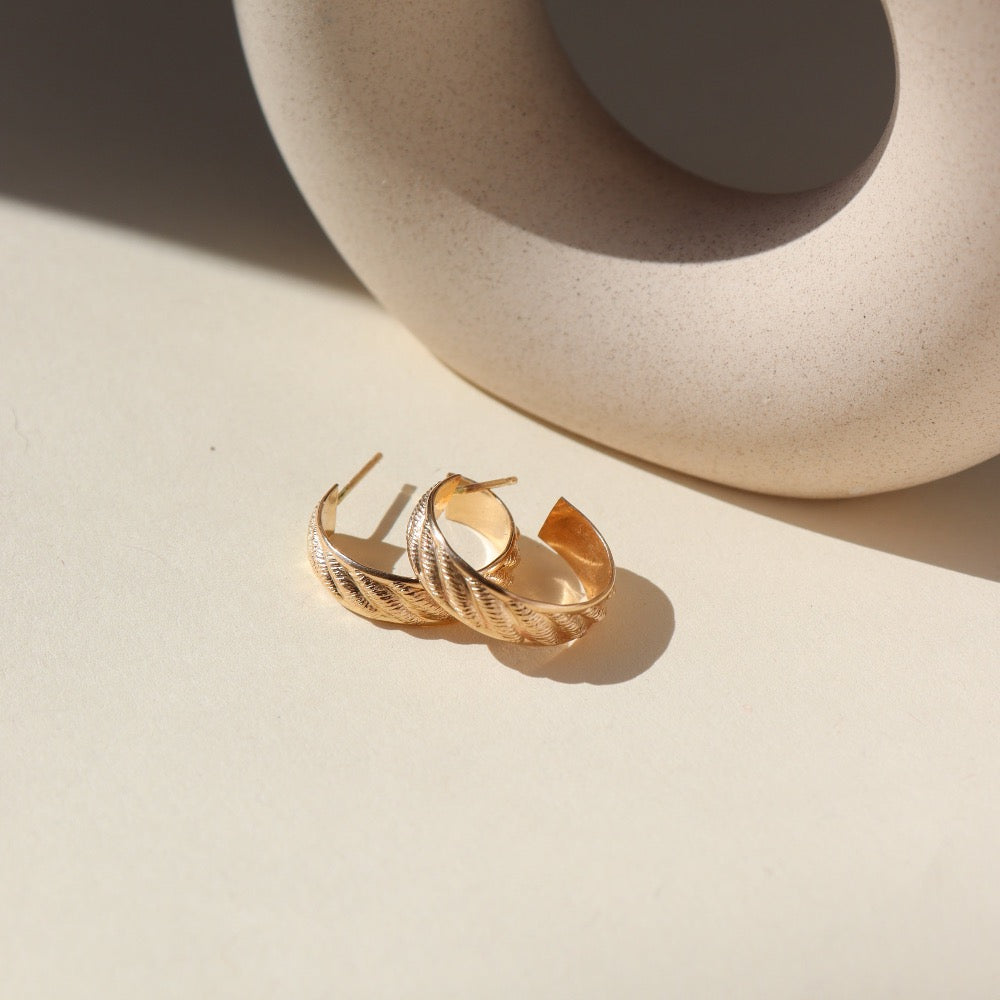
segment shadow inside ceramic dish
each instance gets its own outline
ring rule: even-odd
[[[112,0],[93,6],[64,0],[42,0],[31,4],[7,3],[0,10],[0,194],[143,231],[323,283],[362,290],[309,211],[290,178],[263,119],[246,67],[229,3],[188,0],[151,4]]]
[[[618,258],[655,262],[719,261],[754,255],[788,243],[817,228],[842,210],[864,186],[879,164],[893,131],[898,103],[898,72],[894,47],[884,61],[871,69],[892,99],[881,136],[863,162],[838,181],[804,193],[759,195],[707,182],[657,156],[630,136],[592,97],[572,69],[540,3],[453,4],[446,30],[427,31],[428,5],[372,5],[369,16],[358,20],[348,10],[317,8],[311,15],[310,36],[330,42],[350,31],[351,45],[338,48],[338,74],[345,80],[378,80],[378,86],[352,88],[350,108],[359,126],[374,131],[382,148],[418,169],[420,176],[497,218],[556,243]]]

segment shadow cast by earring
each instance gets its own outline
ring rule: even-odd
[[[616,684],[631,680],[649,669],[663,655],[673,636],[675,621],[673,606],[665,593],[648,579],[618,567],[614,593],[608,603],[608,614],[582,637],[569,644],[554,646],[529,646],[489,639],[456,621],[442,624],[408,626],[370,619],[377,628],[403,632],[416,639],[442,641],[458,645],[487,647],[497,661],[527,676],[545,678],[562,683]],[[518,593],[533,592],[534,598],[561,604],[579,599],[578,582],[562,557],[540,542],[523,536],[520,541],[521,559],[514,573],[514,587]],[[350,555],[366,564],[392,566],[405,550],[384,540],[416,489],[407,483],[399,492],[368,538],[338,534],[338,541]]]
[[[400,632],[419,640],[436,640],[463,646],[486,645],[485,637],[455,621],[422,625],[411,626],[379,621],[372,619],[371,624],[380,629],[395,632]]]
[[[412,484],[404,484],[371,533],[365,537],[337,532],[337,540],[344,553],[366,566],[381,567],[387,571],[391,571],[405,553],[404,547],[387,542],[386,537],[392,529],[415,492],[417,487]]]
[[[675,629],[674,609],[666,594],[646,578],[627,570],[618,569],[614,596],[609,600],[606,618],[573,643],[561,646],[532,646],[511,644],[493,640],[486,641],[490,651],[499,662],[527,676],[545,678],[562,683],[603,685],[620,683],[634,679],[655,664],[667,649]]]
[[[641,675],[660,659],[671,641],[675,628],[674,608],[666,594],[646,578],[619,567],[614,596],[609,600],[606,618],[589,630],[583,637],[568,645],[550,646],[521,645],[489,639],[457,622],[440,626],[402,626],[374,621],[376,627],[403,632],[416,639],[442,641],[465,646],[484,645],[498,662],[528,677],[547,679],[561,683],[603,685],[623,683]]]

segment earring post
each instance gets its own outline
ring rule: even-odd
[[[515,484],[519,481],[515,475],[507,477],[462,485],[456,489],[455,493],[467,493],[491,490],[498,487]]]
[[[337,498],[338,503],[344,499],[352,489],[360,483],[363,479],[383,457],[382,452],[376,452],[360,470],[349,480],[347,484],[338,491]]]

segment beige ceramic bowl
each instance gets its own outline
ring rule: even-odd
[[[993,0],[889,0],[899,80],[896,113],[880,148],[859,171],[834,187],[795,196],[754,196],[714,187],[661,162],[624,134],[585,91],[556,45],[539,0],[237,0],[236,8],[249,64],[271,128],[306,198],[340,251],[373,293],[447,364],[494,394],[548,421],[634,455],[695,475],[755,490],[802,496],[852,495],[907,486],[958,471],[1000,451],[1000,4]]]

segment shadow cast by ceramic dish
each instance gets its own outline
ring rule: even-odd
[[[0,132],[4,137],[0,193],[138,229],[318,281],[363,291],[297,193],[266,126],[245,64],[230,5],[181,0],[169,5],[144,6],[113,0],[96,10],[63,0],[38,5],[6,5],[0,12]],[[611,159],[600,168],[601,191],[592,191],[594,165],[554,137],[524,133],[534,152],[554,157],[550,170],[536,164],[528,175],[517,165],[535,157],[515,157],[494,121],[469,100],[453,108],[452,126],[474,146],[495,144],[497,170],[489,182],[443,145],[414,140],[409,145],[446,187],[488,212],[549,239],[596,252],[645,260],[710,260],[746,256],[790,241],[818,226],[855,196],[877,165],[892,130],[896,106],[881,142],[865,163],[843,181],[816,192],[784,196],[751,195],[713,185],[664,162],[631,139],[585,92],[559,49],[540,6],[527,14],[558,62],[561,91],[552,97],[571,99],[583,110],[582,134],[594,155]],[[483,71],[472,47],[456,49],[442,32],[443,52],[407,50],[410,62],[396,60],[384,86],[406,92],[405,108],[414,99],[435,104],[438,87],[453,87],[456,72],[471,85]],[[410,111],[399,121],[386,122],[387,141],[403,143],[421,119]],[[382,18],[399,15],[373,7],[371,20],[355,29],[377,38]],[[452,68],[429,79],[425,66],[441,58]],[[368,93],[359,93],[356,113],[364,117]],[[364,37],[357,37],[351,51],[362,52]],[[578,212],[582,191],[591,210]]]
[[[997,512],[1000,508],[1000,455],[956,474],[932,482],[892,492],[841,500],[804,500],[754,494],[652,467],[658,474],[730,504],[825,535],[994,582],[1000,582],[1000,530],[997,523]]]
[[[724,502],[811,531],[920,562],[1000,583],[1000,531],[997,527],[997,511],[1000,507],[1000,454],[949,477],[899,490],[845,499],[802,499],[755,493],[707,481],[646,462],[583,437],[533,415],[488,392],[493,399],[531,421],[609,457]]]
[[[264,121],[245,64],[230,5],[186,0],[150,5],[111,0],[96,7],[61,0],[33,4],[6,4],[0,7],[0,131],[0,191],[3,195],[106,221],[322,283],[363,291],[315,221],[291,180]]]

